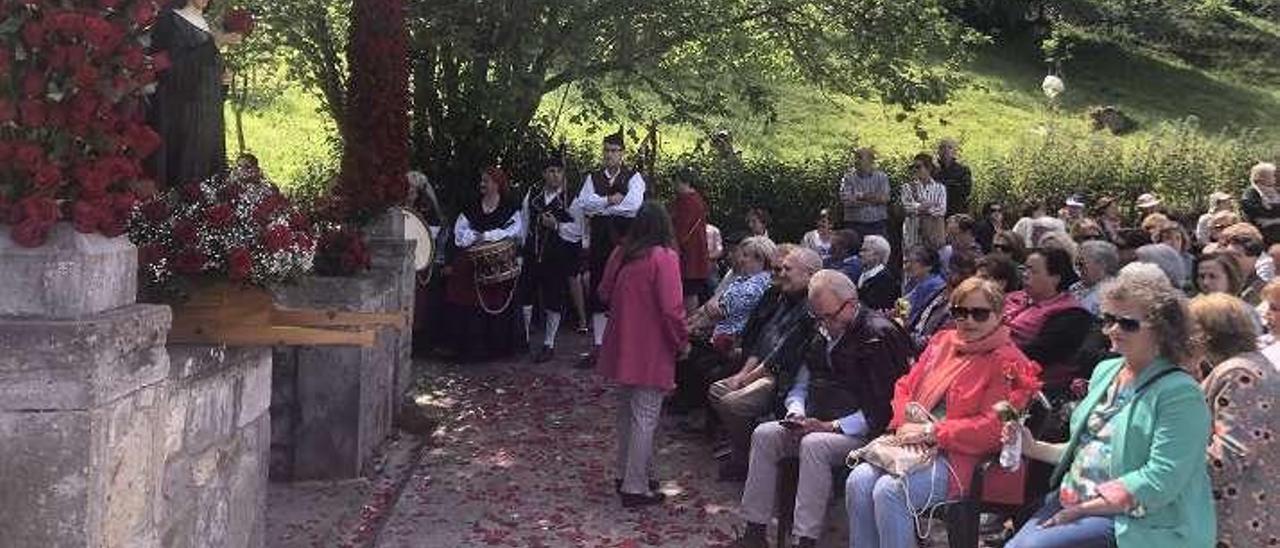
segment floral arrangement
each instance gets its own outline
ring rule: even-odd
[[[318,223],[319,243],[315,259],[315,273],[320,276],[350,277],[369,269],[371,265],[371,257],[363,236],[358,229],[333,223]]]
[[[244,9],[231,9],[222,17],[222,27],[225,32],[239,34],[245,37],[249,36],[256,26],[256,22],[251,13]]]
[[[382,213],[389,207],[403,202],[407,198],[408,146],[408,50],[404,0],[368,0],[353,5],[348,57],[351,72],[344,133],[345,146],[341,174],[335,189],[336,216],[343,219],[365,222]]]
[[[182,291],[174,283],[195,276],[223,276],[232,281],[263,286],[288,280],[311,271],[316,250],[316,242],[310,222],[258,169],[255,162],[243,159],[229,173],[171,190],[142,204],[134,210],[129,228],[130,239],[138,246],[144,281],[148,288],[167,294]]]
[[[0,225],[11,225],[10,237],[22,247],[41,246],[55,222],[70,220],[79,232],[117,236],[125,232],[128,218],[137,200],[135,191],[152,187],[144,178],[141,162],[160,145],[160,137],[145,124],[140,100],[144,90],[168,64],[168,57],[147,55],[142,39],[160,11],[156,0],[102,0],[70,3],[47,0],[0,1]]]

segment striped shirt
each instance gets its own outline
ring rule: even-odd
[[[882,171],[875,171],[865,176],[860,175],[855,169],[845,174],[840,183],[839,194],[844,207],[844,222],[871,223],[887,220],[887,203],[890,193],[890,185],[888,176]],[[855,192],[861,192],[864,198],[870,196],[879,196],[885,199],[886,204],[867,204],[863,203],[851,204]]]

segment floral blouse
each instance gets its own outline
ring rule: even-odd
[[[765,270],[749,276],[745,275],[733,279],[719,297],[720,304],[725,316],[714,326],[713,335],[724,335],[737,336],[744,330],[751,313],[754,309],[771,283],[771,271]]]
[[[1214,421],[1209,450],[1209,470],[1217,513],[1218,547],[1259,546],[1280,546],[1280,516],[1276,515],[1273,488],[1276,477],[1280,477],[1277,435],[1277,399],[1280,395],[1280,371],[1272,360],[1280,356],[1280,346],[1272,346],[1263,351],[1239,355],[1216,366],[1202,383]]]
[[[1060,503],[1065,507],[1073,506],[1099,496],[1099,486],[1113,479],[1110,472],[1112,455],[1111,440],[1113,433],[1113,418],[1124,406],[1127,399],[1123,393],[1118,398],[1114,384],[1090,413],[1085,423],[1085,429],[1070,466],[1063,477],[1059,492]]]

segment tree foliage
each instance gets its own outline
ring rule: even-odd
[[[608,122],[652,118],[695,123],[742,106],[766,116],[771,112],[773,82],[801,78],[830,90],[908,106],[942,102],[956,85],[967,45],[981,38],[952,17],[941,0],[580,0],[414,0],[410,22],[413,81],[415,161],[448,186],[470,189],[480,166],[507,157],[526,136],[544,96],[573,85],[587,106],[586,115]],[[643,112],[637,107],[640,95],[659,98],[665,113]]]

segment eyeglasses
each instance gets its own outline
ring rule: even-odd
[[[1122,331],[1130,333],[1136,332],[1141,329],[1141,319],[1126,318],[1106,313],[1101,313],[1100,318],[1104,328],[1109,328],[1114,325],[1118,325]]]
[[[975,322],[979,323],[989,321],[994,310],[986,308],[972,308],[957,306],[950,307],[950,313],[953,319],[958,320],[972,319]]]

